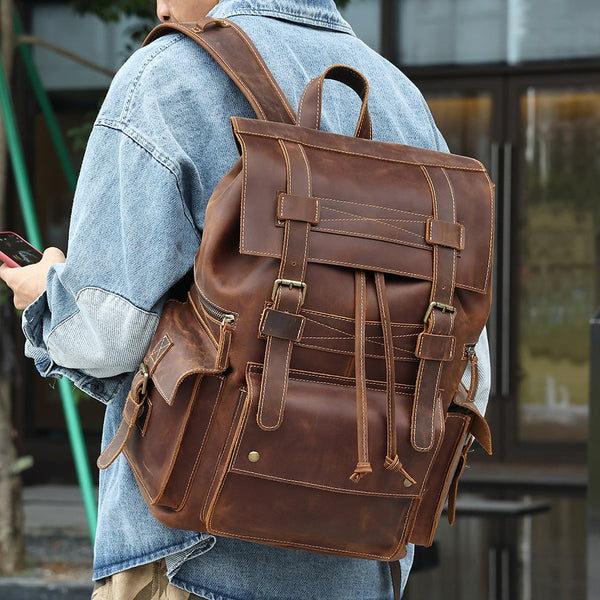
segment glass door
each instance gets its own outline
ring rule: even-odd
[[[538,81],[512,80],[511,94],[519,104],[511,125],[512,136],[516,143],[513,163],[518,175],[513,181],[514,205],[513,234],[513,279],[516,289],[513,298],[513,329],[515,333],[512,394],[517,438],[520,443],[543,443],[548,442],[581,443],[586,441],[589,404],[589,323],[600,301],[600,82],[542,79]]]

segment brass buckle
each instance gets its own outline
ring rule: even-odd
[[[443,312],[447,312],[456,313],[456,309],[454,306],[438,302],[431,302],[425,314],[423,321],[425,323],[427,323],[430,317],[433,310],[437,308]]]
[[[147,367],[143,361],[140,365],[139,369],[143,377],[142,387],[141,388],[141,395],[142,397],[146,395],[147,391],[148,384],[149,378],[149,372]]]
[[[271,297],[272,301],[275,301],[275,297],[279,286],[281,285],[288,286],[290,290],[295,287],[301,288],[302,292],[302,304],[304,304],[305,299],[306,295],[307,285],[305,282],[291,280],[285,279],[276,279],[274,283]]]

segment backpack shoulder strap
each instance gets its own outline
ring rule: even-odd
[[[247,98],[259,119],[294,124],[296,120],[296,113],[278,85],[260,54],[250,39],[240,27],[228,20],[205,17],[197,22],[188,24],[174,23],[165,23],[155,27],[144,41],[144,45],[174,30],[184,33],[201,45],[220,65]]]

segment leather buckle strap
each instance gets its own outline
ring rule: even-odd
[[[103,470],[109,467],[116,459],[123,450],[137,422],[138,417],[146,399],[145,390],[147,385],[148,375],[148,370],[144,362],[136,374],[132,384],[132,388],[127,397],[123,411],[123,418],[113,438],[100,455],[96,462],[99,469]]]
[[[436,412],[442,410],[439,385],[444,359],[454,352],[452,335],[456,310],[453,305],[454,291],[456,282],[457,250],[447,245],[434,244],[432,253],[433,263],[433,276],[429,305],[424,316],[424,329],[418,340],[415,355],[420,360],[415,389],[411,423],[411,445],[416,451],[426,452],[432,449],[435,437],[435,424]],[[423,173],[430,185],[432,199],[433,217],[432,222],[445,222],[445,230],[452,229],[452,224],[456,222],[456,210],[454,194],[449,176],[443,168],[422,167]],[[435,339],[443,343],[439,352],[435,349]]]
[[[279,272],[272,291],[273,317],[288,312],[287,325],[300,323],[292,317],[297,317],[305,300],[307,287],[304,281],[308,258],[309,233],[312,226],[309,222],[286,220]],[[262,430],[270,431],[278,429],[283,421],[285,403],[293,345],[301,333],[298,328],[296,336],[278,337],[266,331],[266,346],[257,417],[257,423]],[[304,149],[298,144],[280,140],[281,148],[286,160],[287,170],[287,194],[291,197],[311,197],[312,187],[310,166]]]
[[[296,342],[301,340],[306,320],[304,316],[289,313],[266,308],[263,313],[259,327],[259,332],[262,337],[271,336]]]
[[[195,40],[217,61],[249,101],[259,119],[292,124],[296,123],[296,113],[287,99],[249,37],[240,27],[231,21],[209,17],[205,17],[194,23],[164,23],[155,27],[144,41],[144,45],[174,30],[180,31]]]

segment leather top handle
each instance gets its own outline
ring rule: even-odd
[[[371,120],[368,108],[369,85],[363,74],[351,67],[344,65],[335,65],[328,68],[322,75],[311,80],[304,90],[299,106],[297,123],[303,127],[318,129],[320,125],[323,88],[325,79],[336,80],[346,85],[356,92],[362,101],[362,106],[354,136],[366,139],[372,139],[372,131]]]
[[[164,23],[154,28],[144,41],[143,46],[162,36],[175,30],[185,34],[200,44],[221,66],[247,98],[259,119],[294,124],[296,120],[296,114],[255,46],[243,30],[229,20],[206,17],[194,23]]]

